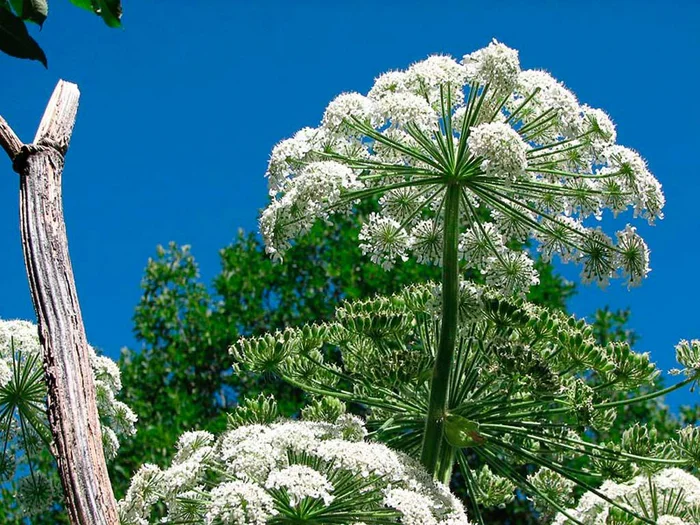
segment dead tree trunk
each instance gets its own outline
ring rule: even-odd
[[[48,417],[53,437],[52,451],[56,458],[65,497],[65,504],[71,523],[75,525],[118,525],[117,509],[105,461],[96,401],[92,368],[69,255],[62,205],[61,182],[65,154],[69,144],[78,108],[79,92],[76,85],[60,80],[48,104],[33,143],[24,145],[0,116],[0,144],[13,161],[13,166],[20,176],[20,224],[23,249],[32,299],[36,311],[48,393]]]

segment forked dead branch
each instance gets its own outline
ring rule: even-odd
[[[72,525],[118,525],[117,508],[106,466],[87,342],[69,255],[62,204],[61,181],[65,155],[69,145],[78,109],[79,91],[75,84],[59,81],[48,104],[33,142],[24,145],[4,119],[0,116],[0,144],[12,161],[14,170],[20,175],[20,224],[23,249],[32,299],[36,312],[44,360],[44,369],[48,391],[48,416],[53,437],[52,451],[56,459],[65,496],[65,505]]]

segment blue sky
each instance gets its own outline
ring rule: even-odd
[[[52,0],[50,17],[37,37],[47,52],[50,68],[0,55],[0,112],[26,142],[30,140],[57,79],[75,81],[82,91],[81,106],[64,176],[64,203],[72,260],[89,341],[114,357],[122,346],[133,344],[131,316],[140,296],[139,281],[156,245],[173,241],[191,244],[207,283],[219,270],[218,250],[230,242],[238,228],[255,229],[258,211],[266,202],[265,166],[272,145],[304,126],[317,126],[327,102],[343,91],[367,91],[380,72],[404,67],[435,52],[460,56],[486,45],[493,37],[519,50],[523,68],[546,68],[591,106],[605,108],[618,125],[618,142],[640,151],[663,186],[667,197],[666,218],[652,228],[638,224],[652,251],[652,272],[642,287],[629,291],[616,281],[606,290],[581,286],[569,308],[582,317],[605,305],[633,309],[632,326],[641,336],[639,349],[648,350],[664,370],[674,366],[673,346],[680,338],[699,338],[700,256],[698,198],[700,191],[700,134],[694,108],[700,76],[700,4],[692,1],[564,2],[419,2],[393,0],[381,2],[255,2],[210,0],[203,9],[191,0],[125,1],[124,30],[109,30],[98,18],[72,7],[67,0]],[[8,161],[0,160],[0,318],[33,318],[18,232],[18,183]],[[563,268],[565,276],[577,281],[578,267]],[[693,401],[698,394],[685,394],[677,401]]]

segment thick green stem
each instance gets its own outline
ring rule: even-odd
[[[457,332],[459,287],[458,262],[458,243],[460,188],[457,184],[449,184],[446,190],[443,253],[442,311],[440,336],[436,358],[432,376],[430,398],[420,460],[431,474],[436,475],[443,437],[444,418],[447,406],[449,378],[454,352]]]

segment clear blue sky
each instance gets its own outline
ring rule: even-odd
[[[547,68],[588,104],[606,109],[618,125],[618,141],[641,152],[662,184],[667,197],[666,218],[653,228],[639,225],[652,251],[652,272],[642,287],[629,292],[617,282],[606,290],[581,287],[569,307],[582,317],[605,305],[632,308],[632,326],[641,336],[640,349],[649,350],[663,369],[674,366],[673,345],[681,338],[699,338],[700,256],[698,199],[700,192],[700,136],[695,104],[700,80],[700,3],[695,1],[463,2],[388,1],[356,2],[181,0],[125,1],[124,30],[109,30],[98,18],[72,7],[67,0],[52,0],[50,17],[38,37],[48,54],[49,68],[0,55],[0,111],[25,141],[31,140],[51,91],[59,77],[79,84],[82,94],[78,120],[64,175],[65,211],[73,264],[89,341],[114,357],[122,346],[134,345],[131,318],[140,294],[139,283],[147,260],[158,243],[190,243],[207,283],[219,270],[218,250],[230,242],[238,228],[255,229],[258,211],[265,204],[266,186],[263,175],[271,146],[304,126],[317,126],[326,103],[344,90],[366,92],[379,72],[404,67],[433,53],[448,53],[458,57],[488,44],[493,37],[519,50],[523,68]],[[18,181],[8,161],[0,159],[0,318],[33,318],[18,232]],[[577,280],[578,268],[565,268],[565,276]]]

